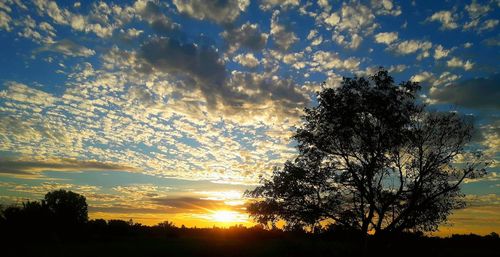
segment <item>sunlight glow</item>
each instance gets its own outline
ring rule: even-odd
[[[222,210],[218,210],[220,211],[215,211],[211,214],[211,218],[213,221],[226,223],[241,222],[246,222],[247,220],[245,215],[241,213],[234,211]]]

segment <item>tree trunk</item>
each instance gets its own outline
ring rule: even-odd
[[[362,227],[361,231],[362,235],[362,256],[368,256],[368,231],[369,225],[371,221],[373,218],[374,213],[374,209],[373,205],[370,205],[368,216],[363,219]]]

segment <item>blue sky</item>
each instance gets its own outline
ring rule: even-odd
[[[95,2],[87,1],[5,0],[0,3],[0,198],[3,203],[14,203],[27,199],[39,199],[48,189],[65,188],[85,194],[91,205],[91,217],[130,218],[149,224],[166,219],[197,225],[213,225],[207,207],[226,208],[239,215],[234,222],[249,222],[242,217],[241,193],[257,184],[260,176],[266,176],[296,153],[290,137],[304,107],[314,104],[314,96],[324,81],[326,87],[338,87],[342,76],[369,75],[380,66],[387,68],[397,81],[410,80],[421,82],[421,99],[432,109],[460,112],[474,117],[477,130],[472,146],[483,150],[487,158],[496,161],[485,178],[468,182],[463,188],[471,207],[454,215],[455,227],[444,227],[443,231],[472,231],[480,233],[500,229],[500,213],[498,168],[500,141],[499,7],[500,1],[338,1],[272,0],[204,1],[200,0]]]

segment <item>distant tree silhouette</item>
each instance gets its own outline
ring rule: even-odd
[[[88,207],[86,202],[86,198],[82,195],[70,191],[62,190],[62,189],[47,193],[44,198],[42,202],[46,207],[56,222],[62,225],[74,225],[86,223],[88,220]]]
[[[430,112],[416,98],[420,87],[418,83],[408,81],[396,85],[387,71],[382,68],[370,77],[344,78],[339,88],[324,88],[318,95],[318,106],[306,109],[302,124],[292,137],[298,142],[298,156],[292,161],[287,161],[282,168],[275,168],[271,178],[262,180],[262,185],[245,194],[256,199],[248,207],[249,214],[259,223],[269,225],[281,220],[286,222],[285,228],[308,227],[312,228],[331,223],[345,231],[358,231],[362,236],[372,231],[376,234],[385,232],[434,231],[454,209],[464,207],[460,186],[464,179],[484,175],[486,163],[481,163],[480,154],[465,153],[464,147],[471,138],[473,128],[471,120],[452,112]],[[460,164],[452,164],[459,157],[463,160]]]

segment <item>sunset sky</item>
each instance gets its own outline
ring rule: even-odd
[[[475,117],[477,132],[470,147],[483,150],[488,159],[496,161],[483,179],[465,181],[463,188],[469,207],[456,212],[438,234],[500,232],[500,17],[500,1],[384,1],[229,0],[117,1],[95,2],[1,0],[0,9],[0,203],[7,204],[39,199],[48,191],[61,188],[84,194],[88,200],[90,218],[129,219],[146,224],[155,224],[164,220],[189,226],[225,226],[235,224],[253,225],[245,213],[242,192],[258,185],[260,176],[269,176],[274,166],[281,165],[296,154],[291,136],[304,107],[314,105],[315,94],[325,81],[325,88],[338,86],[342,76],[371,74],[379,65],[387,68],[397,81],[408,80],[419,81],[423,87],[420,100],[428,104],[430,109],[455,111]]]

